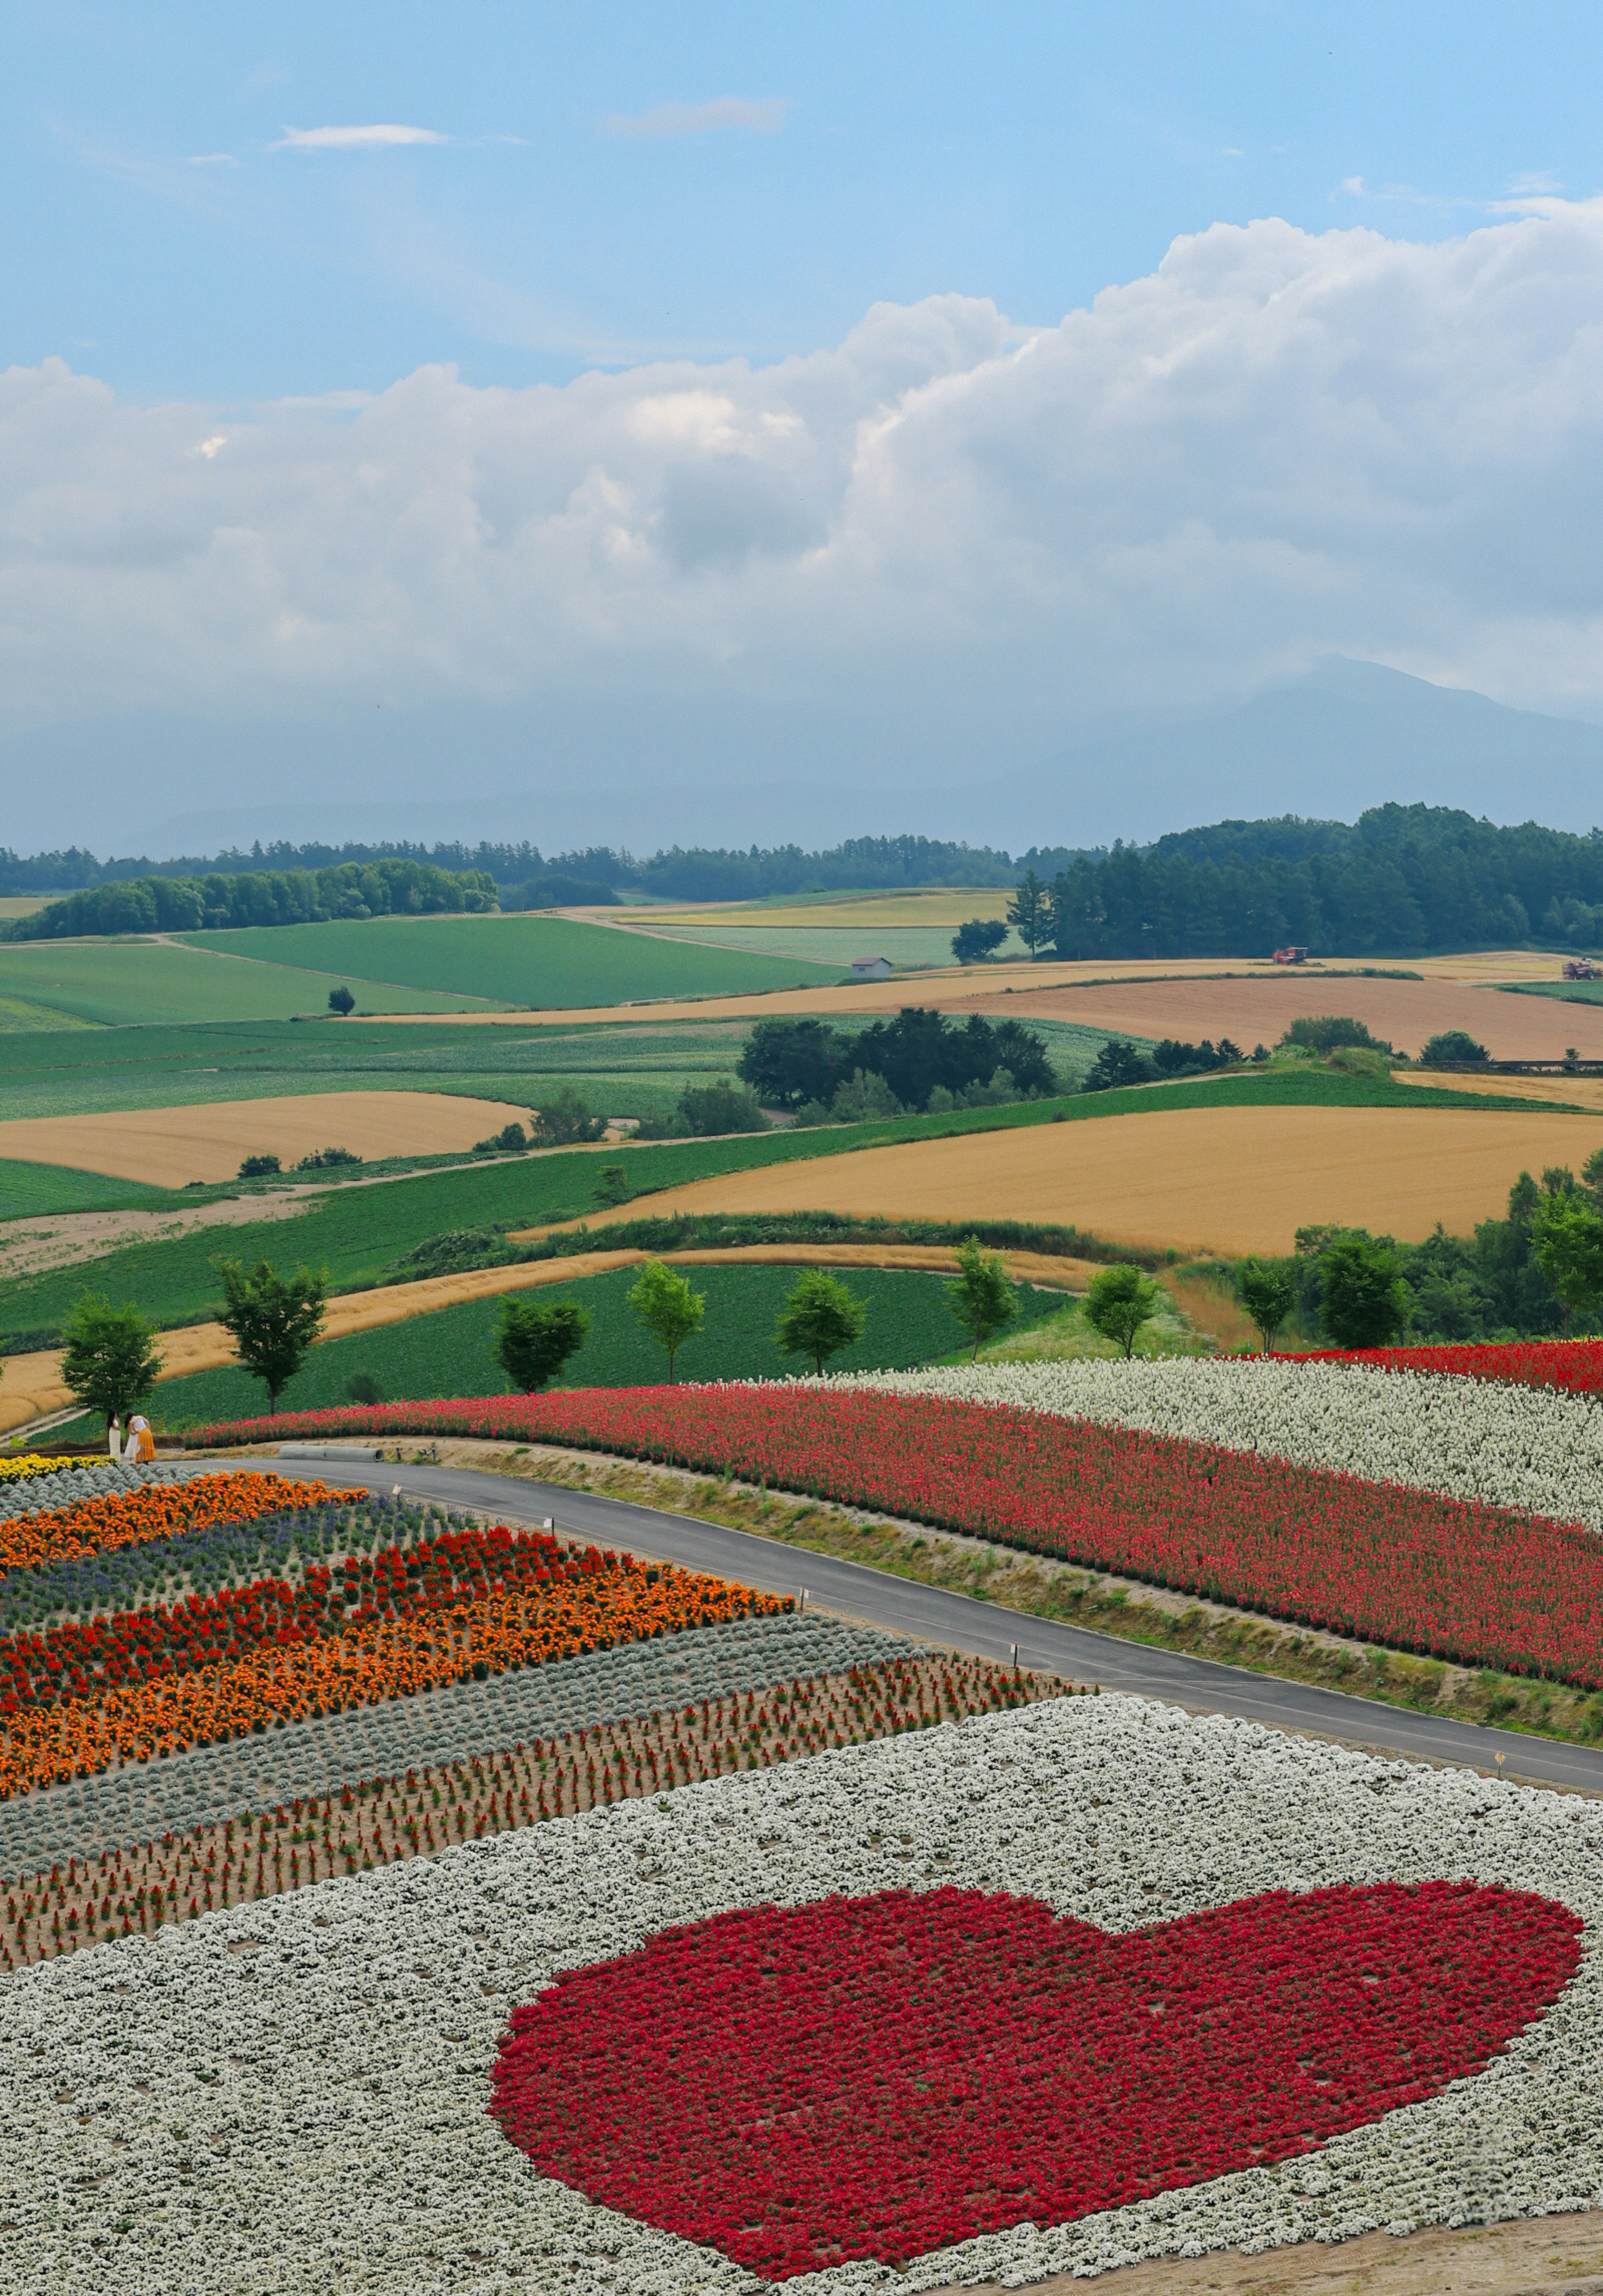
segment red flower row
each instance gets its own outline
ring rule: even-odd
[[[341,1427],[555,1442],[633,1456],[829,1497],[1127,1575],[1298,1622],[1443,1658],[1603,1688],[1603,1542],[1583,1529],[1258,1456],[995,1406],[839,1390],[757,1386],[590,1390],[308,1414],[307,1431]]]
[[[1317,1351],[1293,1358],[1305,1363],[1329,1362],[1546,1387],[1582,1394],[1603,1394],[1603,1341],[1585,1340],[1572,1341],[1531,1341]]]
[[[492,2078],[492,2113],[542,2173],[776,2280],[859,2259],[892,2262],[1023,2221],[1056,2224],[1305,2151],[1476,2070],[1554,2000],[1578,1965],[1580,1922],[1565,1906],[1492,1887],[1434,1882],[1270,1895],[1122,1937],[1064,1918],[1039,1901],[948,1890],[741,1911],[662,1932],[624,1959],[566,1972],[514,2016]]]
[[[412,1617],[513,1589],[539,1588],[603,1573],[619,1559],[594,1549],[564,1548],[551,1534],[495,1529],[448,1533],[437,1541],[349,1557],[339,1567],[308,1566],[301,1587],[269,1577],[210,1595],[66,1624],[42,1634],[25,1630],[0,1640],[0,1716],[9,1718],[26,1708],[91,1696],[100,1689],[196,1672],[270,1644],[284,1649],[339,1636],[382,1619]]]

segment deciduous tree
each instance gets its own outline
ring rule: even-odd
[[[235,1259],[217,1263],[226,1300],[220,1321],[234,1338],[238,1360],[267,1387],[269,1417],[275,1414],[277,1398],[320,1335],[325,1316],[326,1275],[299,1267],[292,1277],[285,1278],[264,1258],[252,1274]]]
[[[1157,1312],[1161,1299],[1157,1285],[1135,1264],[1117,1263],[1100,1269],[1089,1289],[1085,1309],[1087,1320],[1101,1336],[1120,1346],[1126,1359],[1131,1357],[1138,1334]]]
[[[674,1377],[675,1357],[683,1342],[702,1327],[706,1295],[695,1292],[685,1277],[659,1260],[647,1259],[629,1295],[629,1304],[639,1320],[667,1352],[670,1383]]]
[[[867,1319],[867,1304],[826,1269],[818,1268],[803,1271],[789,1297],[775,1333],[777,1344],[783,1353],[811,1355],[819,1376],[829,1356],[861,1339]]]

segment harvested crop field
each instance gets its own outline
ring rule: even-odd
[[[1571,1076],[1467,1075],[1464,1072],[1435,1072],[1421,1070],[1399,1070],[1393,1072],[1396,1082],[1426,1089],[1472,1089],[1476,1095],[1552,1103],[1566,1107],[1603,1111],[1603,1076]]]
[[[1130,1245],[1196,1252],[1290,1252],[1298,1226],[1334,1221],[1422,1241],[1440,1220],[1451,1232],[1467,1234],[1477,1220],[1503,1213],[1508,1189],[1521,1169],[1566,1164],[1577,1170],[1603,1143],[1603,1117],[1466,1111],[1288,1107],[1171,1110],[900,1144],[693,1183],[590,1218],[593,1232],[610,1219],[672,1213],[827,1210],[855,1217],[1028,1219],[1073,1225]]]
[[[234,1177],[243,1160],[251,1154],[275,1153],[285,1167],[332,1144],[368,1160],[464,1152],[513,1120],[527,1120],[529,1107],[432,1092],[361,1091],[290,1096],[0,1122],[0,1158],[59,1165],[177,1189],[193,1180],[219,1182]]]
[[[1416,1057],[1430,1035],[1451,1029],[1464,1029],[1496,1059],[1561,1059],[1571,1046],[1585,1059],[1603,1058],[1603,1007],[1590,1008],[1449,981],[1410,981],[1351,977],[1338,980],[1288,972],[1277,979],[1177,980],[1020,991],[1006,1000],[1008,1016],[1048,1018],[1128,1032],[1151,1040],[1168,1037],[1191,1042],[1228,1037],[1249,1052],[1260,1042],[1271,1046],[1296,1017],[1335,1013],[1361,1020],[1376,1037]]]

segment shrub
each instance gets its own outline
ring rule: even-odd
[[[1298,1046],[1322,1056],[1344,1046],[1354,1046],[1391,1054],[1394,1049],[1389,1043],[1374,1037],[1364,1022],[1350,1016],[1323,1015],[1299,1017],[1292,1021],[1279,1040],[1282,1046]]]
[[[1436,1033],[1426,1040],[1420,1054],[1420,1062],[1426,1067],[1487,1062],[1489,1056],[1487,1049],[1465,1030],[1454,1029]]]
[[[280,1159],[271,1152],[247,1156],[242,1162],[236,1177],[246,1180],[269,1177],[280,1173],[282,1168]]]

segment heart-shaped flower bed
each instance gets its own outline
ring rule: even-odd
[[[1578,1965],[1580,1922],[1567,1908],[1536,1896],[1464,1882],[1270,1894],[1143,1931],[1111,1935],[1030,1899],[947,1889],[741,1911],[660,1933],[635,1954],[569,1972],[514,2015],[493,2077],[492,2112],[544,2175],[776,2280],[859,2258],[893,2261],[1025,2220],[1055,2224],[1299,2152],[1475,2072],[1550,2005]]]

